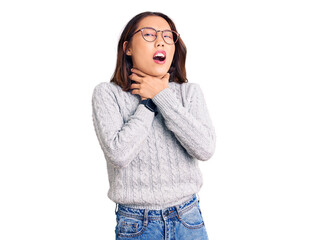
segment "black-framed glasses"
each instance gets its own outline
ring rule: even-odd
[[[166,43],[171,45],[176,43],[178,40],[180,36],[180,34],[175,31],[171,30],[166,30],[160,31],[162,30],[157,30],[151,27],[145,27],[138,30],[131,35],[129,39],[135,34],[139,32],[141,32],[143,39],[147,41],[148,42],[152,42],[156,40],[157,38],[158,32],[162,32],[162,35],[163,39]]]

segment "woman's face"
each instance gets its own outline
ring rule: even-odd
[[[127,55],[130,55],[132,57],[133,67],[138,69],[149,75],[157,77],[162,77],[169,71],[173,58],[175,50],[175,44],[170,45],[165,42],[162,36],[162,32],[158,32],[156,40],[153,42],[148,42],[143,39],[141,32],[137,32],[139,33],[134,34],[131,40],[131,46],[128,47],[127,51]],[[149,16],[142,19],[139,24],[137,30],[146,27],[151,27],[157,30],[171,30],[170,26],[164,18],[157,16]],[[160,50],[166,52],[166,56],[165,63],[162,64],[154,61],[153,57],[155,53]],[[123,45],[124,50],[127,46],[127,40]]]

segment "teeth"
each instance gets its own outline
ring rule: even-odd
[[[153,57],[159,57],[159,56],[164,58],[166,56],[162,53],[158,53]]]

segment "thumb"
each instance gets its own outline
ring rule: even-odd
[[[163,81],[169,81],[170,77],[170,73],[166,73],[168,74],[165,74],[162,78]]]

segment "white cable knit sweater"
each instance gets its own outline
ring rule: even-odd
[[[110,187],[107,195],[114,202],[136,208],[155,209],[162,209],[179,204],[189,199],[194,193],[198,193],[202,185],[202,176],[198,164],[198,160],[204,161],[210,159],[214,153],[216,144],[216,133],[208,112],[203,93],[198,83],[183,83],[169,82],[169,87],[164,89],[153,97],[152,101],[156,104],[158,112],[157,116],[143,105],[139,104],[140,96],[124,91],[117,85],[112,82],[101,82],[94,89],[92,99],[92,118],[95,131],[106,160]]]

